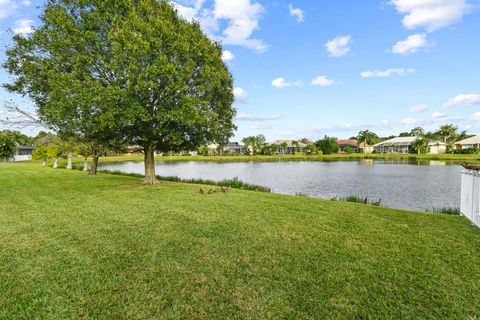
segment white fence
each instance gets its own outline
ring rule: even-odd
[[[480,227],[480,172],[472,170],[465,170],[462,172],[461,187],[461,213],[476,225]]]

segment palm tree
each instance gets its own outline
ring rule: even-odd
[[[366,153],[366,145],[372,145],[376,143],[379,139],[378,135],[368,130],[364,130],[360,131],[356,138],[358,142],[363,142],[364,144],[363,152]]]
[[[413,141],[412,148],[417,151],[418,154],[425,153],[427,152],[428,147],[430,140],[430,139],[424,136],[420,136],[422,137],[418,137],[414,142]]]
[[[300,149],[300,145],[299,141],[292,141],[292,144],[294,148],[293,151],[294,155],[297,151],[298,153],[299,147]]]

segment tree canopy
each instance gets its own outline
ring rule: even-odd
[[[339,146],[337,142],[337,138],[333,137],[328,137],[326,134],[323,139],[318,140],[315,144],[320,151],[324,154],[330,154],[337,153],[339,149]]]
[[[17,144],[12,136],[5,133],[0,132],[0,160],[5,160],[5,161],[10,158],[15,154]]]
[[[41,18],[42,23],[29,37],[15,36],[13,48],[8,49],[5,68],[16,77],[15,81],[7,85],[8,90],[29,96],[35,103],[42,122],[62,136],[76,136],[81,138],[82,142],[111,143],[116,140],[140,147],[145,154],[145,183],[155,183],[154,151],[170,151],[193,150],[208,142],[225,143],[234,131],[233,80],[228,69],[221,59],[222,47],[203,34],[198,23],[191,23],[181,18],[169,2],[153,0],[48,0]]]
[[[253,136],[249,136],[242,139],[242,141],[247,149],[250,145],[253,149],[254,154],[262,152],[262,148],[266,145],[266,139],[264,135],[260,134],[261,135]]]
[[[367,130],[363,130],[359,132],[356,138],[360,144],[361,143],[365,142],[369,145],[373,145],[379,141],[379,138],[377,134],[371,131]]]

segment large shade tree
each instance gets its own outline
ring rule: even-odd
[[[326,135],[325,134],[324,138],[319,140],[315,142],[316,147],[324,154],[331,154],[336,153],[338,152],[340,148],[338,143],[337,142],[337,138],[333,137],[330,137]]]
[[[79,136],[83,142],[90,142],[98,145],[124,143],[140,147],[145,155],[145,183],[152,184],[156,182],[154,156],[155,150],[164,152],[196,149],[200,145],[211,142],[224,143],[234,133],[233,80],[221,57],[222,47],[204,35],[197,23],[191,23],[181,18],[168,1],[146,0],[48,0],[42,16],[42,25],[28,38],[16,37],[14,47],[8,51],[7,69],[17,77],[9,89],[29,96],[34,100],[42,120],[61,135],[70,136]]]

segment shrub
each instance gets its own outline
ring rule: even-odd
[[[344,152],[348,154],[353,154],[355,150],[351,147],[350,146],[346,146],[344,149]]]
[[[480,154],[480,149],[479,149],[475,147],[473,148],[461,149],[457,149],[452,152],[455,154]]]

